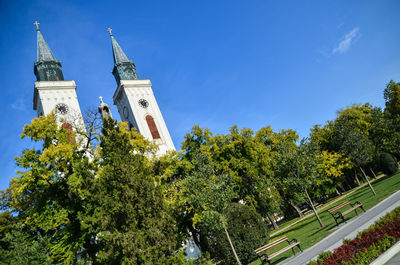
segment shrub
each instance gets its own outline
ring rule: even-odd
[[[398,168],[397,162],[394,156],[388,153],[382,153],[380,157],[380,163],[381,169],[384,173],[388,175],[392,175],[397,172]]]
[[[254,250],[263,245],[267,244],[269,239],[269,231],[261,216],[252,208],[238,203],[232,203],[226,213],[228,225],[228,231],[231,239],[239,258],[243,264],[249,263],[256,258]],[[211,250],[210,253],[213,258],[217,260],[222,260],[222,264],[237,264],[233,254],[232,250],[225,234],[223,231],[218,231],[213,233],[215,236],[210,237],[209,242]]]
[[[371,245],[368,249],[367,251],[357,253],[354,258],[353,258],[346,262],[347,261],[342,261],[341,265],[352,265],[365,264],[369,264],[377,257],[382,253],[392,246],[396,241],[395,237],[390,236],[386,236],[380,241]]]
[[[317,259],[317,263],[322,263],[324,259],[329,258],[332,254],[332,252],[330,251],[326,251],[324,252],[323,252],[319,254]]]
[[[348,265],[363,264],[367,264],[378,256],[400,239],[400,206],[380,219],[367,229],[358,234],[357,238],[350,241],[348,240],[344,240],[344,244],[338,248],[334,250],[334,252],[329,255],[329,253],[321,253],[316,263],[310,263],[310,265],[318,264],[319,265],[336,265],[343,264]]]
[[[347,244],[351,242],[351,239],[344,239],[343,242],[343,244]]]

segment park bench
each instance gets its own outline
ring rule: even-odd
[[[270,265],[270,261],[275,257],[291,249],[292,249],[294,256],[295,254],[294,247],[298,246],[297,247],[302,251],[300,245],[300,243],[295,239],[289,240],[286,236],[279,239],[269,243],[259,248],[254,251],[257,256],[259,256],[260,259],[263,265],[266,261]],[[267,254],[266,251],[286,241],[289,245],[281,249],[276,252],[271,254]]]
[[[361,208],[365,213],[365,211],[362,204],[359,202],[358,201],[354,203],[353,204],[348,201],[345,202],[334,207],[328,210],[328,211],[332,216],[335,220],[337,226],[338,224],[338,219],[342,219],[343,223],[344,221],[345,223],[344,216],[352,212],[353,211],[355,211],[356,215],[358,215],[357,210],[359,208]],[[351,207],[351,208],[343,212],[339,212],[339,210],[347,206],[348,205],[352,206]]]
[[[312,209],[310,208],[308,208],[309,206],[301,211],[303,215],[307,215],[308,213],[312,212]],[[315,204],[314,205],[314,206],[316,209],[322,205],[323,204],[317,203]]]

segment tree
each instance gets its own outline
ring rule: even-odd
[[[12,179],[10,187],[1,193],[1,207],[10,211],[18,220],[18,229],[14,229],[7,233],[6,242],[9,246],[7,254],[20,253],[19,259],[25,257],[22,253],[36,252],[38,263],[54,263],[71,264],[86,263],[97,264],[101,263],[148,264],[160,263],[165,264],[188,264],[181,251],[182,237],[178,232],[176,224],[163,198],[162,189],[152,174],[150,160],[156,147],[135,131],[129,131],[126,124],[105,119],[99,147],[75,139],[93,139],[92,137],[76,136],[76,130],[64,126],[54,114],[34,119],[31,124],[25,126],[22,136],[42,143],[42,148],[25,150],[20,157],[16,157],[17,163],[24,171],[17,172],[19,176]],[[35,264],[34,260],[20,259],[22,264]]]
[[[229,236],[226,217],[224,213],[228,205],[233,199],[237,197],[237,189],[233,183],[232,177],[228,175],[215,175],[215,166],[212,161],[204,154],[199,153],[192,156],[192,163],[194,167],[193,173],[170,187],[173,189],[172,193],[175,197],[175,207],[179,209],[178,211],[186,215],[182,218],[186,221],[187,228],[191,233],[195,242],[203,252],[207,251],[211,252],[209,237],[211,236],[210,231],[218,231],[223,230],[230,244],[233,253],[239,265],[241,264],[234,247]]]
[[[100,169],[92,190],[93,195],[90,199],[93,205],[93,213],[90,218],[85,220],[86,225],[96,229],[96,242],[100,247],[97,253],[97,261],[106,264],[153,264],[157,263],[166,264],[172,264],[176,261],[176,250],[180,248],[182,239],[177,232],[175,221],[172,217],[163,198],[161,187],[157,183],[151,172],[149,158],[155,151],[156,146],[147,140],[137,132],[128,130],[126,123],[117,123],[111,119],[104,119],[100,145],[98,152]]]
[[[228,134],[222,135],[214,135],[207,129],[202,129],[198,126],[193,126],[191,133],[186,134],[182,146],[183,153],[182,160],[186,161],[190,164],[196,154],[200,153],[205,155],[212,161],[215,166],[216,174],[221,175],[227,174],[232,176],[234,184],[237,186],[238,197],[235,201],[242,200],[246,204],[256,209],[262,216],[271,215],[277,207],[275,200],[276,193],[271,183],[270,177],[272,173],[270,160],[271,162],[270,148],[264,145],[259,139],[254,136],[254,132],[248,129],[239,129],[235,126],[231,127]],[[188,171],[186,174],[192,174],[193,168],[185,166]],[[182,175],[182,170],[179,173],[174,177],[179,179]]]
[[[48,238],[41,238],[33,239],[29,238],[29,232],[25,231],[21,225],[17,217],[13,217],[8,210],[0,214],[0,264],[9,264],[13,265],[24,264],[53,264],[47,257],[48,252],[46,248],[48,244]]]
[[[304,183],[297,173],[298,146],[285,142],[281,142],[275,147],[276,151],[274,157],[274,172],[273,183],[285,203],[294,209],[297,213],[299,217],[303,216],[301,209],[296,205],[299,203],[305,201],[304,187]]]
[[[400,83],[396,83],[392,79],[387,85],[384,91],[385,107],[385,112],[387,112],[391,114],[392,115],[400,115]]]
[[[347,107],[345,110],[339,111],[339,115],[334,124],[334,133],[333,144],[339,152],[345,154],[351,161],[354,167],[354,169],[359,168],[363,174],[374,196],[375,192],[363,168],[372,162],[376,156],[376,150],[369,137],[369,131],[372,125],[371,124],[372,118],[370,114],[372,110],[369,104],[363,105],[355,105],[352,107]]]
[[[91,185],[95,178],[94,173],[96,169],[86,156],[84,149],[78,149],[78,145],[74,140],[75,132],[58,125],[54,113],[46,117],[42,116],[34,119],[31,124],[25,126],[21,138],[28,137],[34,141],[43,143],[41,149],[26,149],[21,156],[16,158],[17,164],[25,171],[17,171],[18,177],[13,178],[8,189],[2,192],[2,207],[9,210],[23,221],[22,226],[29,231],[33,231],[32,240],[40,238],[49,238],[47,249],[49,260],[56,262],[69,263],[75,263],[83,246],[87,255],[91,250],[91,240],[96,236],[81,226],[81,217],[85,210],[84,191]]]
[[[380,159],[380,165],[381,169],[384,173],[388,175],[392,175],[396,173],[398,170],[398,165],[396,160],[394,156],[388,153],[382,153]]]
[[[388,139],[385,143],[385,148],[386,146],[385,152],[388,152],[397,156],[397,158],[400,158],[400,84],[393,81],[390,81],[387,85],[384,91],[385,106],[384,115],[384,119],[386,122],[385,130],[389,133],[386,138]]]
[[[259,247],[266,244],[269,238],[269,231],[262,218],[255,210],[254,208],[238,203],[230,203],[224,213],[227,220],[227,225],[231,239],[240,260],[243,264],[248,264],[257,258],[253,251]],[[236,260],[232,254],[232,250],[223,230],[218,230],[216,231],[212,231],[213,237],[210,237],[210,244],[212,253],[216,258],[218,260],[222,260],[224,264],[236,264]]]

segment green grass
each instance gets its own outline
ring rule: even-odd
[[[327,212],[327,208],[318,212],[321,219],[325,227],[320,228],[319,224],[314,215],[301,221],[284,231],[278,233],[270,238],[270,243],[271,242],[283,236],[287,236],[290,239],[296,238],[300,243],[303,250],[312,246],[329,235],[331,233],[335,231],[336,224],[332,216]],[[363,205],[365,210],[367,210],[374,206],[387,197],[400,189],[400,173],[395,175],[381,178],[376,180],[372,185],[377,195],[374,197],[368,185],[363,187],[346,197],[332,204],[328,209],[346,201],[350,201],[352,203],[359,200]],[[271,263],[276,264],[293,255],[291,251],[288,251],[273,259]],[[354,212],[346,216],[345,220],[348,220],[357,215]],[[262,264],[259,259],[249,264],[252,265]],[[277,248],[283,248],[283,244]],[[360,214],[361,209],[357,210]],[[298,250],[299,249],[295,249],[297,254]],[[345,207],[344,210],[349,208]]]

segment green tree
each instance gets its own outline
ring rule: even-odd
[[[400,115],[400,83],[396,83],[392,79],[387,85],[384,91],[385,107],[385,112],[387,112],[391,114],[392,115]]]
[[[398,170],[398,165],[396,160],[394,156],[388,153],[382,153],[380,159],[380,166],[383,172],[388,175],[392,175],[396,173]]]
[[[101,137],[94,136],[95,132],[86,138],[81,131],[70,130],[58,122],[54,114],[34,119],[31,124],[25,126],[21,137],[27,137],[42,144],[41,148],[24,150],[20,157],[16,157],[17,163],[23,170],[16,172],[19,176],[12,179],[9,188],[1,192],[1,208],[10,211],[18,221],[10,231],[2,230],[5,235],[0,243],[4,245],[2,253],[8,257],[16,257],[20,264],[52,263],[57,264],[113,264],[192,264],[192,261],[187,261],[180,250],[183,237],[178,233],[176,224],[163,197],[162,188],[153,173],[150,160],[156,147],[135,131],[129,131],[126,124],[105,119]],[[91,143],[87,144],[87,139],[100,139],[100,146]],[[207,259],[203,259],[200,263],[207,263]],[[4,222],[10,219],[3,216]]]
[[[163,198],[162,190],[152,174],[149,158],[155,151],[156,146],[148,141],[140,134],[134,131],[129,131],[125,123],[117,123],[111,119],[103,120],[103,126],[99,154],[100,169],[92,189],[93,195],[91,199],[93,206],[93,213],[85,224],[96,229],[96,242],[100,246],[97,256],[97,261],[103,264],[176,264],[178,256],[183,254],[175,251],[181,247],[182,239],[177,232],[175,221],[172,217]]]
[[[210,239],[212,235],[211,231],[223,231],[229,242],[234,256],[239,265],[240,261],[229,236],[227,224],[227,219],[224,213],[229,203],[238,196],[236,192],[237,188],[233,182],[233,178],[226,174],[222,175],[215,174],[215,164],[205,154],[197,153],[192,156],[192,162],[194,169],[192,173],[170,187],[173,189],[172,193],[175,197],[175,207],[177,207],[179,212],[185,215],[182,219],[186,220],[186,227],[191,233],[195,242],[203,252],[207,251],[211,252]]]
[[[386,139],[389,139],[385,143],[385,148],[386,146],[385,152],[393,154],[399,158],[400,158],[400,84],[393,81],[390,81],[384,91],[385,106],[384,115],[384,119],[386,120],[386,124],[385,128],[388,133]]]
[[[43,143],[41,149],[26,149],[21,156],[16,158],[17,163],[23,170],[16,173],[20,176],[13,178],[8,189],[2,192],[2,207],[9,210],[20,219],[25,230],[34,231],[33,240],[40,238],[48,238],[47,254],[50,260],[56,263],[73,263],[77,261],[78,254],[84,246],[84,256],[91,252],[91,240],[96,236],[81,226],[82,220],[81,216],[85,211],[85,202],[81,199],[85,197],[85,191],[93,183],[96,169],[86,156],[84,149],[78,148],[78,144],[74,141],[75,133],[58,125],[54,113],[46,117],[42,116],[34,119],[31,124],[25,126],[21,138],[28,137],[34,141]]]
[[[264,145],[259,138],[255,137],[254,132],[248,129],[239,129],[235,126],[231,127],[228,134],[222,135],[214,135],[207,129],[202,129],[198,126],[193,126],[191,133],[186,134],[185,138],[182,144],[183,155],[182,159],[190,164],[196,154],[200,153],[205,155],[211,160],[215,166],[216,173],[221,175],[226,174],[232,176],[234,184],[238,187],[238,197],[236,201],[242,200],[248,205],[256,209],[262,216],[271,215],[277,207],[274,198],[276,193],[273,188],[270,177],[271,173],[271,162],[270,148]],[[187,171],[186,174],[191,174],[193,167],[186,166]],[[181,171],[176,171],[177,174],[175,178],[179,178],[183,175]]]
[[[238,257],[243,264],[248,264],[258,257],[254,254],[254,250],[268,242],[269,236],[268,237],[269,231],[262,218],[255,210],[254,208],[238,203],[230,203],[224,213],[227,220],[227,225],[232,242],[237,252]],[[223,230],[211,231],[214,236],[210,238],[211,251],[217,260],[222,260],[224,264],[235,264],[237,262],[232,254],[232,249]]]
[[[303,216],[301,209],[296,205],[305,202],[304,184],[301,178],[297,175],[298,146],[287,142],[280,142],[276,147],[276,151],[274,157],[274,173],[273,182],[280,195],[285,203],[296,211],[299,217]]]
[[[0,214],[0,264],[9,264],[13,265],[26,264],[53,264],[47,257],[48,238],[34,237],[34,233],[31,234],[21,226],[17,217],[14,217],[7,211]],[[30,234],[31,238],[29,238]]]
[[[334,123],[334,131],[333,144],[338,152],[344,154],[349,158],[353,165],[355,171],[358,167],[360,169],[369,185],[370,188],[375,196],[375,192],[363,168],[364,167],[372,163],[377,156],[376,149],[369,137],[369,132],[372,125],[372,118],[371,114],[372,108],[368,103],[364,105],[355,105],[352,107],[347,107],[345,110],[339,111],[339,115]]]

